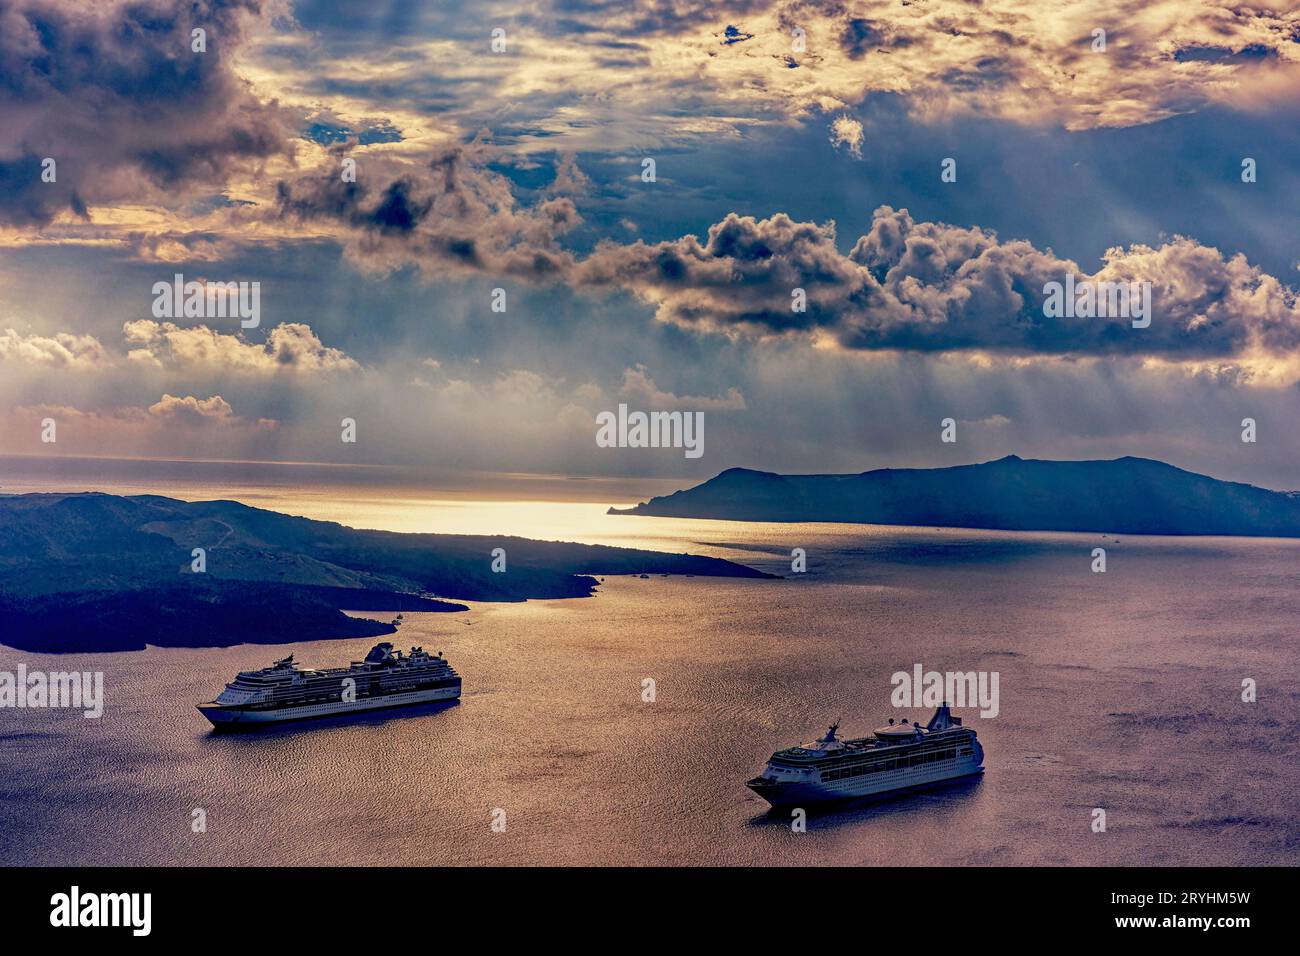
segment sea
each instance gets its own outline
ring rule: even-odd
[[[389,530],[517,535],[722,556],[782,576],[772,580],[606,576],[592,598],[471,606],[465,614],[405,614],[394,643],[444,652],[465,680],[459,704],[412,713],[326,720],[242,735],[214,734],[197,709],[237,673],[291,653],[305,666],[338,666],[361,658],[373,642],[353,639],[207,649],[161,649],[102,655],[38,655],[0,646],[0,669],[102,671],[105,713],[97,720],[69,710],[0,710],[0,864],[7,865],[1211,865],[1296,865],[1300,856],[1300,541],[984,531],[840,524],[779,524],[609,516],[604,510],[672,489],[659,483],[520,479],[436,489],[333,474],[151,464],[117,469],[93,462],[57,471],[7,458],[0,462],[0,492],[95,490],[237,500],[294,514]],[[895,707],[893,674],[923,670],[997,673],[999,698],[995,717],[973,706],[954,711],[979,734],[986,756],[982,779],[915,795],[810,813],[805,822],[770,809],[744,786],[774,750],[819,737],[833,721],[855,737],[895,719],[926,721],[930,709]],[[1105,549],[1106,571],[1095,572],[1094,548]],[[800,548],[807,570],[791,569]]]

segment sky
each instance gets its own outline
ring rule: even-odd
[[[456,3],[217,0],[0,1],[0,455],[155,457],[388,465],[446,475],[488,472],[702,480],[732,466],[801,473],[947,465],[1003,457],[1156,458],[1222,478],[1296,490],[1300,364],[1300,8],[1272,0],[1243,4],[921,0],[851,2],[566,0]],[[600,447],[596,416],[619,407],[703,415],[704,449]],[[1150,283],[1152,318],[1049,316],[1044,288],[1069,274],[1081,282]],[[155,283],[258,283],[258,326],[225,314],[159,315]],[[1255,420],[1255,442],[1242,442],[1243,419]],[[956,423],[954,443],[940,440],[945,418]]]

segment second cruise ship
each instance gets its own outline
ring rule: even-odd
[[[375,645],[363,660],[344,667],[316,670],[297,668],[292,655],[259,670],[239,673],[215,700],[196,706],[218,729],[234,729],[309,718],[457,699],[461,693],[461,678],[440,653],[434,656],[415,646],[406,657],[388,641]]]
[[[775,807],[801,806],[909,791],[983,773],[983,751],[973,730],[963,727],[944,702],[926,725],[891,722],[863,739],[840,739],[836,723],[819,741],[774,752],[761,776],[747,781],[748,787]]]

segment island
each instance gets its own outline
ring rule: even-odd
[[[370,636],[394,632],[396,624],[347,615],[344,611],[468,611],[459,601],[521,601],[529,599],[589,597],[598,585],[593,575],[669,574],[761,578],[773,576],[720,558],[499,536],[412,534],[357,529],[251,507],[231,500],[188,502],[165,497],[81,493],[0,495],[0,644],[34,652],[94,652],[140,650],[146,646],[205,647]],[[492,550],[505,548],[507,572],[492,572]],[[196,570],[195,549],[202,549],[201,570]]]
[[[928,469],[883,469],[854,474],[785,475],[741,468],[728,469],[700,485],[623,509],[610,508],[609,514],[779,522],[836,522],[1032,531],[1061,531],[1169,535],[1300,536],[1300,493],[1276,491],[1201,475],[1158,461],[1134,457],[1082,461],[1026,460],[1013,455],[983,463]]]

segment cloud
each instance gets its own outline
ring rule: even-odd
[[[1235,431],[1206,424],[1259,415],[1265,434],[1282,435],[1300,370],[1294,273],[1285,275],[1266,197],[1285,194],[1286,117],[1226,120],[1260,163],[1259,190],[1237,189],[1237,155],[1210,149],[1185,168],[1191,204],[1170,193],[1142,198],[1088,157],[1111,148],[1141,172],[1174,160],[1141,158],[1164,129],[1080,135],[1009,129],[1011,123],[1079,129],[1143,124],[1210,105],[1252,109],[1296,103],[1297,11],[1277,0],[1247,6],[1106,0],[1050,8],[1024,1],[743,0],[722,10],[705,0],[569,0],[511,9],[509,54],[490,55],[480,19],[433,6],[298,5],[299,29],[281,0],[0,1],[0,247],[33,326],[95,334],[4,332],[0,421],[44,401],[62,408],[57,451],[20,415],[9,434],[31,452],[226,455],[553,470],[681,468],[596,452],[591,414],[619,402],[725,411],[710,442],[712,464],[861,467],[932,454],[934,423],[951,414],[983,452],[1165,452],[1195,445],[1205,461],[1242,453]],[[309,320],[246,333],[136,319],[142,273],[122,258],[186,262],[185,273],[262,271]],[[1155,316],[1145,331],[1118,320],[1045,318],[1042,286],[1066,275],[1152,283]],[[1081,265],[1048,249],[1098,250],[1099,229],[1048,211],[1054,194],[1107,211],[1125,245]],[[827,144],[856,157],[871,137],[875,186],[832,162],[841,189],[826,177]],[[942,192],[929,159],[962,149],[965,188]],[[1290,439],[1244,449],[1286,475],[1297,448]],[[386,273],[412,268],[435,287],[408,278],[361,287],[351,265]],[[1218,109],[1201,121],[1169,123],[1169,142],[1189,141],[1227,114]],[[486,313],[485,289],[513,277],[508,316]],[[345,415],[363,421],[363,445],[340,445],[334,425]],[[635,167],[644,155],[660,157],[660,184],[642,188]],[[867,218],[860,199],[884,182],[896,198]],[[207,58],[189,53],[188,27],[209,23]],[[39,183],[39,158],[58,158],[58,183]],[[1022,186],[1008,193],[980,168],[1005,170]],[[357,160],[357,182],[341,179],[342,158]],[[1105,53],[1090,49],[1096,26],[1108,30]],[[807,294],[806,312],[790,309],[795,288]],[[430,400],[440,415],[410,414]]]
[[[170,322],[137,320],[124,323],[123,332],[130,349],[129,358],[149,364],[264,374],[336,372],[358,370],[359,364],[340,350],[326,347],[310,327],[303,323],[285,323],[270,329],[265,344],[249,343],[238,335],[221,333],[204,326],[180,327]]]
[[[1024,0],[900,4],[891,0],[756,0],[729,5],[725,19],[709,3],[545,3],[512,33],[509,56],[468,55],[482,37],[450,15],[416,16],[377,45],[360,11],[305,10],[321,29],[301,30],[279,0],[108,0],[95,6],[50,0],[0,0],[0,110],[8,121],[0,153],[0,245],[115,243],[141,260],[216,260],[251,244],[335,238],[355,260],[383,272],[406,265],[536,279],[562,274],[573,260],[559,240],[583,223],[573,199],[592,190],[571,152],[629,153],[830,115],[830,142],[857,158],[870,131],[852,109],[874,94],[899,94],[915,118],[926,121],[975,116],[1077,129],[1147,123],[1214,103],[1253,109],[1293,101],[1300,87],[1300,13],[1277,1],[1236,8],[1168,0],[1138,6],[1107,0],[1061,10]],[[508,155],[466,132],[491,124],[519,169],[539,150],[560,154],[555,180],[528,205],[515,200],[510,179],[488,165]],[[338,170],[341,157],[358,159],[358,182],[344,184]],[[59,161],[57,183],[40,182],[40,161],[47,156]],[[190,52],[190,30],[208,29],[207,52]],[[1092,51],[1092,29],[1107,29],[1106,51]],[[795,49],[794,29],[805,31],[806,48]]]
[[[557,159],[555,178],[548,190],[555,195],[584,195],[592,189],[592,181],[578,166],[576,156],[571,153],[564,153]]]
[[[204,0],[195,4],[164,0],[104,0],[93,5],[45,0],[0,0],[0,115],[5,116],[5,135],[0,143],[0,222],[40,228],[60,216],[87,220],[99,204],[150,199],[174,201],[196,186],[209,189],[234,175],[253,171],[272,156],[290,157],[284,119],[278,106],[261,100],[232,66],[249,30],[268,8],[257,0]],[[191,52],[191,30],[207,30],[207,52]],[[55,160],[55,182],[41,181],[43,159]]]
[[[553,195],[526,207],[517,201],[509,179],[487,167],[496,151],[482,134],[467,143],[439,146],[426,162],[415,164],[389,157],[372,157],[359,164],[356,182],[344,182],[335,165],[278,184],[278,214],[282,220],[332,224],[351,255],[361,264],[385,271],[413,263],[421,268],[462,273],[483,272],[541,281],[559,279],[572,263],[572,255],[558,246],[557,239],[582,221],[569,195]],[[584,178],[571,157],[560,161],[556,181],[564,192],[579,189]]]
[[[230,404],[219,395],[202,398],[189,394],[179,396],[164,392],[159,401],[148,405],[126,404],[91,408],[81,403],[53,402],[0,406],[0,441],[7,450],[45,457],[64,455],[81,456],[209,458],[216,453],[242,455],[258,458],[276,455],[281,438],[278,420],[267,418],[248,420],[235,414]],[[53,420],[57,430],[57,442],[48,444],[42,441],[47,418]]]
[[[1213,103],[1249,102],[1260,85],[1281,79],[1294,95],[1300,88],[1300,52],[1294,43],[1300,15],[1291,4],[1269,2],[1237,7],[1183,0],[1157,0],[1139,5],[1109,0],[1059,7],[1023,0],[899,3],[895,0],[790,0],[753,6],[744,30],[755,38],[717,50],[699,34],[697,25],[643,40],[653,64],[643,82],[654,83],[656,70],[680,83],[689,70],[734,104],[734,90],[745,89],[753,106],[766,105],[795,117],[852,106],[874,93],[903,93],[917,116],[930,120],[975,115],[1076,129],[1147,124]],[[621,18],[602,8],[601,28],[613,29]],[[1093,29],[1107,31],[1105,51],[1093,49]],[[1189,57],[1186,52],[1206,48],[1217,51],[1214,57]],[[793,44],[796,27],[807,36],[802,52]],[[693,7],[691,13],[706,22],[717,14]]]
[[[847,350],[978,351],[1016,355],[1146,355],[1189,359],[1293,355],[1300,346],[1300,307],[1295,290],[1250,264],[1243,255],[1230,256],[1179,236],[1156,248],[1143,245],[1109,249],[1095,274],[1022,240],[1001,240],[990,230],[913,221],[907,210],[876,209],[871,226],[846,255],[837,248],[835,224],[800,223],[781,213],[762,220],[732,213],[710,228],[703,243],[695,235],[661,243],[601,244],[574,269],[574,282],[587,288],[626,289],[655,306],[659,320],[703,332],[752,337],[803,335]],[[1128,318],[1048,318],[1043,311],[1045,283],[1062,281],[1070,273],[1082,280],[1152,283],[1151,327],[1133,330]],[[804,289],[807,311],[793,309],[793,293]]]
[[[61,424],[65,422],[86,423],[121,433],[121,427],[138,432],[143,428],[152,429],[159,423],[198,426],[216,425],[235,428],[273,429],[279,424],[273,420],[263,418],[252,424],[234,414],[232,406],[220,394],[201,399],[193,395],[177,396],[165,392],[158,401],[148,406],[125,405],[98,409],[83,409],[75,406],[48,404],[15,407],[14,411],[21,414],[53,417]]]
[[[746,409],[744,398],[739,389],[731,387],[723,397],[677,395],[659,388],[649,374],[645,366],[639,364],[633,368],[625,370],[619,394],[623,398],[637,402],[651,410],[730,411],[737,411]]]
[[[296,100],[311,104],[346,90],[353,115],[384,111],[406,117],[397,125],[428,126],[429,104],[436,104],[440,123],[461,129],[500,124],[521,151],[631,152],[688,140],[742,135],[751,127],[838,113],[880,93],[904,96],[914,116],[927,121],[972,116],[1075,129],[1146,124],[1218,103],[1234,108],[1293,102],[1300,91],[1300,52],[1295,41],[1300,12],[1283,0],[1229,6],[1206,0],[1154,0],[1139,5],[1117,0],[1048,5],[1030,0],[748,0],[727,4],[649,0],[553,0],[541,3],[511,35],[507,56],[466,55],[485,43],[477,20],[431,15],[412,29],[388,33],[380,55],[357,29],[355,12],[319,21],[307,56],[301,44],[268,44],[256,61]],[[1106,30],[1106,48],[1094,51],[1093,30]]]
[[[105,364],[108,360],[106,350],[94,336],[66,333],[58,333],[52,336],[30,335],[24,337],[11,328],[0,334],[0,360],[12,361],[58,368],[86,369]]]
[[[831,122],[829,140],[835,148],[844,148],[856,159],[862,159],[862,147],[864,140],[864,128],[861,122],[842,113]]]
[[[166,419],[178,419],[192,423],[217,422],[225,422],[233,419],[233,408],[221,396],[215,395],[205,399],[199,399],[194,396],[179,397],[164,393],[160,401],[148,407],[148,413],[153,416]]]

